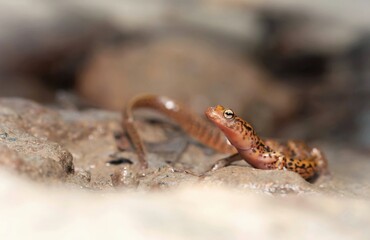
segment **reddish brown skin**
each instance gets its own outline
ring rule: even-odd
[[[143,143],[138,133],[133,116],[133,110],[141,108],[147,108],[155,110],[161,113],[179,125],[183,130],[185,132],[201,143],[213,149],[218,152],[228,154],[234,154],[238,152],[228,141],[224,134],[216,127],[203,118],[192,112],[185,106],[165,96],[147,95],[143,95],[135,98],[130,101],[123,112],[123,128],[128,136],[138,156],[138,158],[141,168],[144,169],[148,167],[148,163],[146,157],[146,151]]]
[[[271,169],[288,170],[293,171],[301,175],[304,179],[309,180],[321,173],[327,172],[327,161],[321,152],[316,148],[310,148],[302,142],[289,141],[284,145],[272,140],[263,141],[255,132],[252,126],[240,117],[236,116],[234,112],[219,105],[218,106],[208,108],[205,115],[224,133],[231,143],[238,151],[240,157],[254,167],[261,169]],[[223,166],[237,160],[237,158],[230,158],[221,166]],[[225,115],[226,110],[229,114],[229,116]]]
[[[138,156],[139,164],[142,169],[146,169],[148,166],[145,147],[138,133],[134,120],[133,111],[139,108],[147,108],[155,110],[163,114],[175,122],[188,134],[201,143],[221,153],[232,154],[232,156],[221,160],[214,166],[213,170],[227,165],[234,161],[243,159],[254,167],[261,169],[271,169],[288,170],[296,172],[301,175],[304,179],[308,180],[316,175],[327,171],[327,161],[321,152],[316,148],[309,148],[304,142],[290,141],[283,145],[273,140],[267,140],[263,141],[255,132],[252,126],[244,120],[234,114],[230,109],[226,109],[221,106],[207,108],[206,115],[217,127],[192,112],[185,106],[165,96],[148,95],[144,95],[135,98],[130,101],[123,112],[123,128],[128,136]],[[225,117],[225,111],[231,111],[234,115],[230,118]]]

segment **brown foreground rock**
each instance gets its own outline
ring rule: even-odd
[[[68,174],[73,174],[74,168],[72,160],[72,155],[58,143],[51,141],[58,138],[58,133],[61,129],[57,118],[57,114],[31,102],[23,100],[0,99],[0,147],[1,157],[0,164],[7,166],[15,170],[26,174],[36,180],[47,178],[62,179],[66,178]]]
[[[148,146],[150,167],[145,173],[135,171],[136,156],[132,151],[118,152],[115,139],[120,133],[120,113],[96,110],[80,111],[47,108],[26,100],[2,98],[0,102],[0,205],[3,218],[9,220],[0,225],[0,237],[20,238],[32,233],[40,234],[41,230],[54,229],[42,237],[69,236],[100,237],[119,236],[139,239],[149,235],[164,239],[207,238],[218,239],[233,238],[242,239],[246,238],[293,239],[300,235],[307,239],[349,238],[363,239],[370,234],[366,227],[370,222],[370,189],[369,180],[370,163],[367,156],[350,150],[328,145],[323,145],[328,157],[332,176],[321,178],[313,184],[305,181],[298,175],[292,172],[259,170],[242,163],[210,173],[203,174],[221,155],[211,153],[190,140],[170,124],[149,122],[139,118],[140,131]],[[34,184],[34,180],[48,184]],[[3,170],[9,168],[13,175]],[[27,177],[14,177],[20,174]],[[12,231],[19,228],[23,231]]]

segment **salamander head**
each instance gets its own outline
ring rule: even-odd
[[[229,128],[233,125],[235,124],[235,116],[234,112],[230,109],[227,109],[220,105],[215,106],[217,107],[210,107],[207,109],[205,113],[208,118],[209,119],[216,125],[220,128],[222,129],[225,128]]]
[[[239,117],[230,109],[225,108],[222,106],[218,105],[215,107],[209,107],[205,113],[209,120],[210,120],[222,131],[223,131],[226,136],[230,142],[235,147],[240,150],[245,150],[250,149],[256,138],[253,128],[245,121]]]

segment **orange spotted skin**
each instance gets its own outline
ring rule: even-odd
[[[143,95],[135,98],[130,101],[123,112],[123,128],[128,136],[138,156],[138,158],[141,168],[144,169],[148,167],[148,163],[146,157],[146,151],[143,143],[139,135],[134,121],[133,112],[136,109],[143,108],[147,108],[155,110],[161,113],[179,125],[183,130],[185,132],[201,143],[221,153],[234,154],[238,152],[228,141],[224,134],[220,130],[205,119],[190,111],[189,111],[187,107],[165,96],[149,95]]]
[[[240,157],[254,167],[261,169],[271,169],[288,170],[296,172],[301,175],[304,179],[308,180],[327,170],[327,161],[321,152],[316,148],[310,148],[302,142],[289,141],[284,145],[272,140],[268,140],[264,141],[258,137],[251,125],[241,118],[235,115],[233,111],[218,105],[219,106],[207,108],[206,116],[224,133],[234,147],[238,150]]]

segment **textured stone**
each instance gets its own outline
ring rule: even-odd
[[[320,178],[314,183],[305,182],[297,173],[285,171],[272,171],[255,169],[242,162],[212,172],[204,173],[210,166],[222,156],[205,151],[204,147],[189,141],[181,155],[175,148],[183,141],[173,140],[173,135],[186,141],[186,136],[170,125],[148,122],[138,119],[140,131],[148,144],[150,169],[141,173],[136,170],[136,156],[131,149],[120,153],[117,149],[115,136],[120,132],[120,113],[94,110],[83,111],[51,109],[23,99],[0,99],[0,204],[3,218],[8,222],[0,224],[0,236],[21,238],[28,233],[38,234],[34,219],[38,221],[37,229],[47,230],[53,224],[53,233],[82,234],[86,236],[107,236],[110,230],[116,235],[137,238],[150,235],[163,239],[186,239],[182,236],[202,239],[207,238],[215,239],[251,237],[273,239],[292,239],[299,235],[308,239],[348,238],[365,239],[368,234],[367,227],[370,221],[368,202],[370,198],[369,176],[370,166],[367,156],[349,149],[339,150],[337,146],[323,145],[329,160],[330,177]],[[63,187],[58,189],[33,184],[32,181],[17,178],[2,170],[9,169],[14,173],[27,176],[31,179],[48,183],[57,183]],[[22,225],[23,231],[14,232],[9,229]],[[102,190],[100,194],[90,191],[82,193],[80,189],[91,190]]]
[[[72,156],[67,150],[57,143],[49,140],[47,138],[60,129],[55,122],[55,112],[49,110],[29,101],[17,99],[0,99],[0,153],[2,157],[1,163],[15,170],[25,173],[35,179],[40,178],[63,178],[74,171]]]

